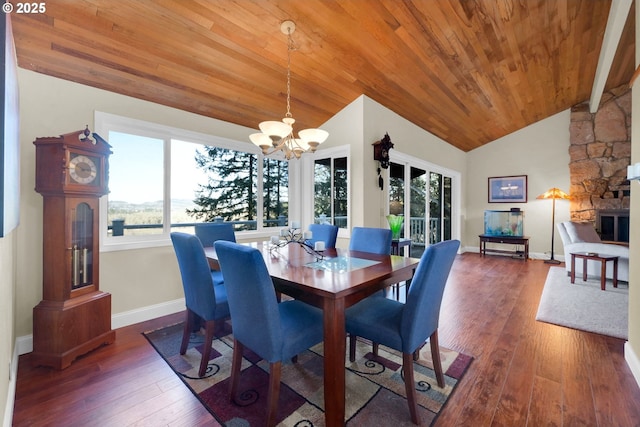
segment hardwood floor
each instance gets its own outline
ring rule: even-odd
[[[524,261],[498,256],[481,257],[468,252],[457,257],[443,300],[439,333],[440,344],[473,356],[474,360],[436,422],[436,426],[628,426],[640,426],[640,390],[624,360],[622,340],[534,321],[537,307],[549,266],[540,261]],[[182,320],[180,313],[116,330],[116,343],[93,351],[63,371],[31,366],[28,354],[20,357],[14,416],[14,426],[161,426],[214,426],[219,425],[151,347],[140,333]]]

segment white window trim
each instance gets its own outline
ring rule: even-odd
[[[461,204],[461,172],[450,169],[407,154],[399,152],[395,150],[390,150],[389,157],[391,162],[408,166],[421,168],[429,172],[435,172],[452,179],[452,203],[451,238],[461,240],[461,218],[460,214]],[[386,186],[385,195],[385,200],[389,200],[389,193],[388,186]],[[389,203],[386,203],[385,210],[385,215],[389,215]],[[387,169],[386,176],[387,182],[389,182],[389,169]]]
[[[164,179],[164,200],[170,200],[171,161],[170,150],[170,140],[180,140],[228,149],[242,151],[258,155],[260,166],[263,156],[260,149],[252,144],[237,141],[217,136],[173,127],[98,111],[95,111],[94,120],[96,133],[107,137],[110,131],[137,134],[163,140],[164,144],[164,164],[165,168]],[[109,237],[107,231],[108,227],[107,220],[108,198],[103,196],[100,200],[100,251],[105,252],[167,246],[171,245],[170,238],[167,232],[157,235],[143,236],[121,236],[116,239]],[[289,219],[296,218],[300,216],[300,204],[295,202],[301,198],[295,196],[301,189],[296,177],[300,176],[300,170],[295,161],[289,163]],[[279,233],[280,228],[273,227],[268,230],[243,231],[239,233],[238,240],[260,240]],[[170,224],[170,212],[164,211],[163,224]],[[262,212],[263,207],[259,203],[258,214]],[[259,179],[258,186],[260,192],[262,183]]]
[[[303,215],[305,228],[310,224],[314,222],[314,196],[315,192],[314,185],[314,163],[316,159],[346,157],[348,174],[347,181],[347,193],[348,191],[347,201],[348,205],[347,210],[347,229],[339,228],[338,235],[339,238],[349,238],[351,227],[351,181],[352,175],[350,161],[350,145],[342,145],[340,146],[319,150],[312,154],[303,156],[305,174],[302,175],[302,187],[308,190],[299,196],[302,202]],[[332,176],[332,188],[333,186],[333,174]]]

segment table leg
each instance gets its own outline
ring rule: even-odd
[[[571,283],[574,284],[575,282],[575,258],[576,258],[575,254],[571,254],[571,277]]]
[[[345,426],[345,361],[346,343],[345,320],[345,307],[343,299],[334,299],[326,298],[323,303],[324,345],[324,391],[325,419],[327,427]]]
[[[606,285],[606,261],[605,259],[601,259],[601,290],[603,290],[604,292]]]
[[[583,258],[583,281],[587,281],[587,268],[588,266],[587,261],[587,257]]]
[[[617,288],[618,282],[618,277],[617,279],[618,273],[618,258],[614,258],[613,263],[613,284],[614,288]]]

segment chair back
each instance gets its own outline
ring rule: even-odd
[[[313,248],[315,242],[319,241],[323,241],[325,244],[325,248],[330,249],[336,247],[336,243],[338,231],[338,227],[333,225],[327,224],[310,224],[309,229],[312,233],[312,238],[307,241]]]
[[[271,362],[279,360],[282,352],[283,340],[278,304],[274,286],[261,253],[255,248],[231,242],[219,240],[214,245],[225,281],[234,337],[267,361]]]
[[[216,307],[216,299],[211,271],[201,242],[195,235],[177,232],[171,232],[171,238],[177,258],[183,286],[185,297],[187,307],[205,320],[210,320],[215,319]]]
[[[392,233],[390,229],[359,227],[353,227],[349,246],[349,250],[366,252],[384,255],[388,255],[391,253]]]
[[[402,351],[411,352],[427,339],[433,332],[437,330],[441,303],[446,283],[453,263],[460,244],[459,240],[449,240],[430,245],[423,254],[410,285],[406,303],[403,310],[400,331],[404,347]]]
[[[218,240],[222,240],[236,242],[235,232],[232,223],[200,223],[195,225],[195,234],[200,240],[205,247],[212,247],[214,242]]]

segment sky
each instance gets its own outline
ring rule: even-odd
[[[110,131],[109,140],[113,153],[109,159],[109,199],[113,201],[123,201],[133,203],[141,203],[162,200],[163,196],[163,140],[131,135]],[[173,169],[171,192],[171,199],[194,199],[197,184],[206,182],[206,175],[195,164],[195,150],[202,145],[193,143],[174,140],[171,144]],[[132,138],[136,138],[136,144],[131,143]]]

